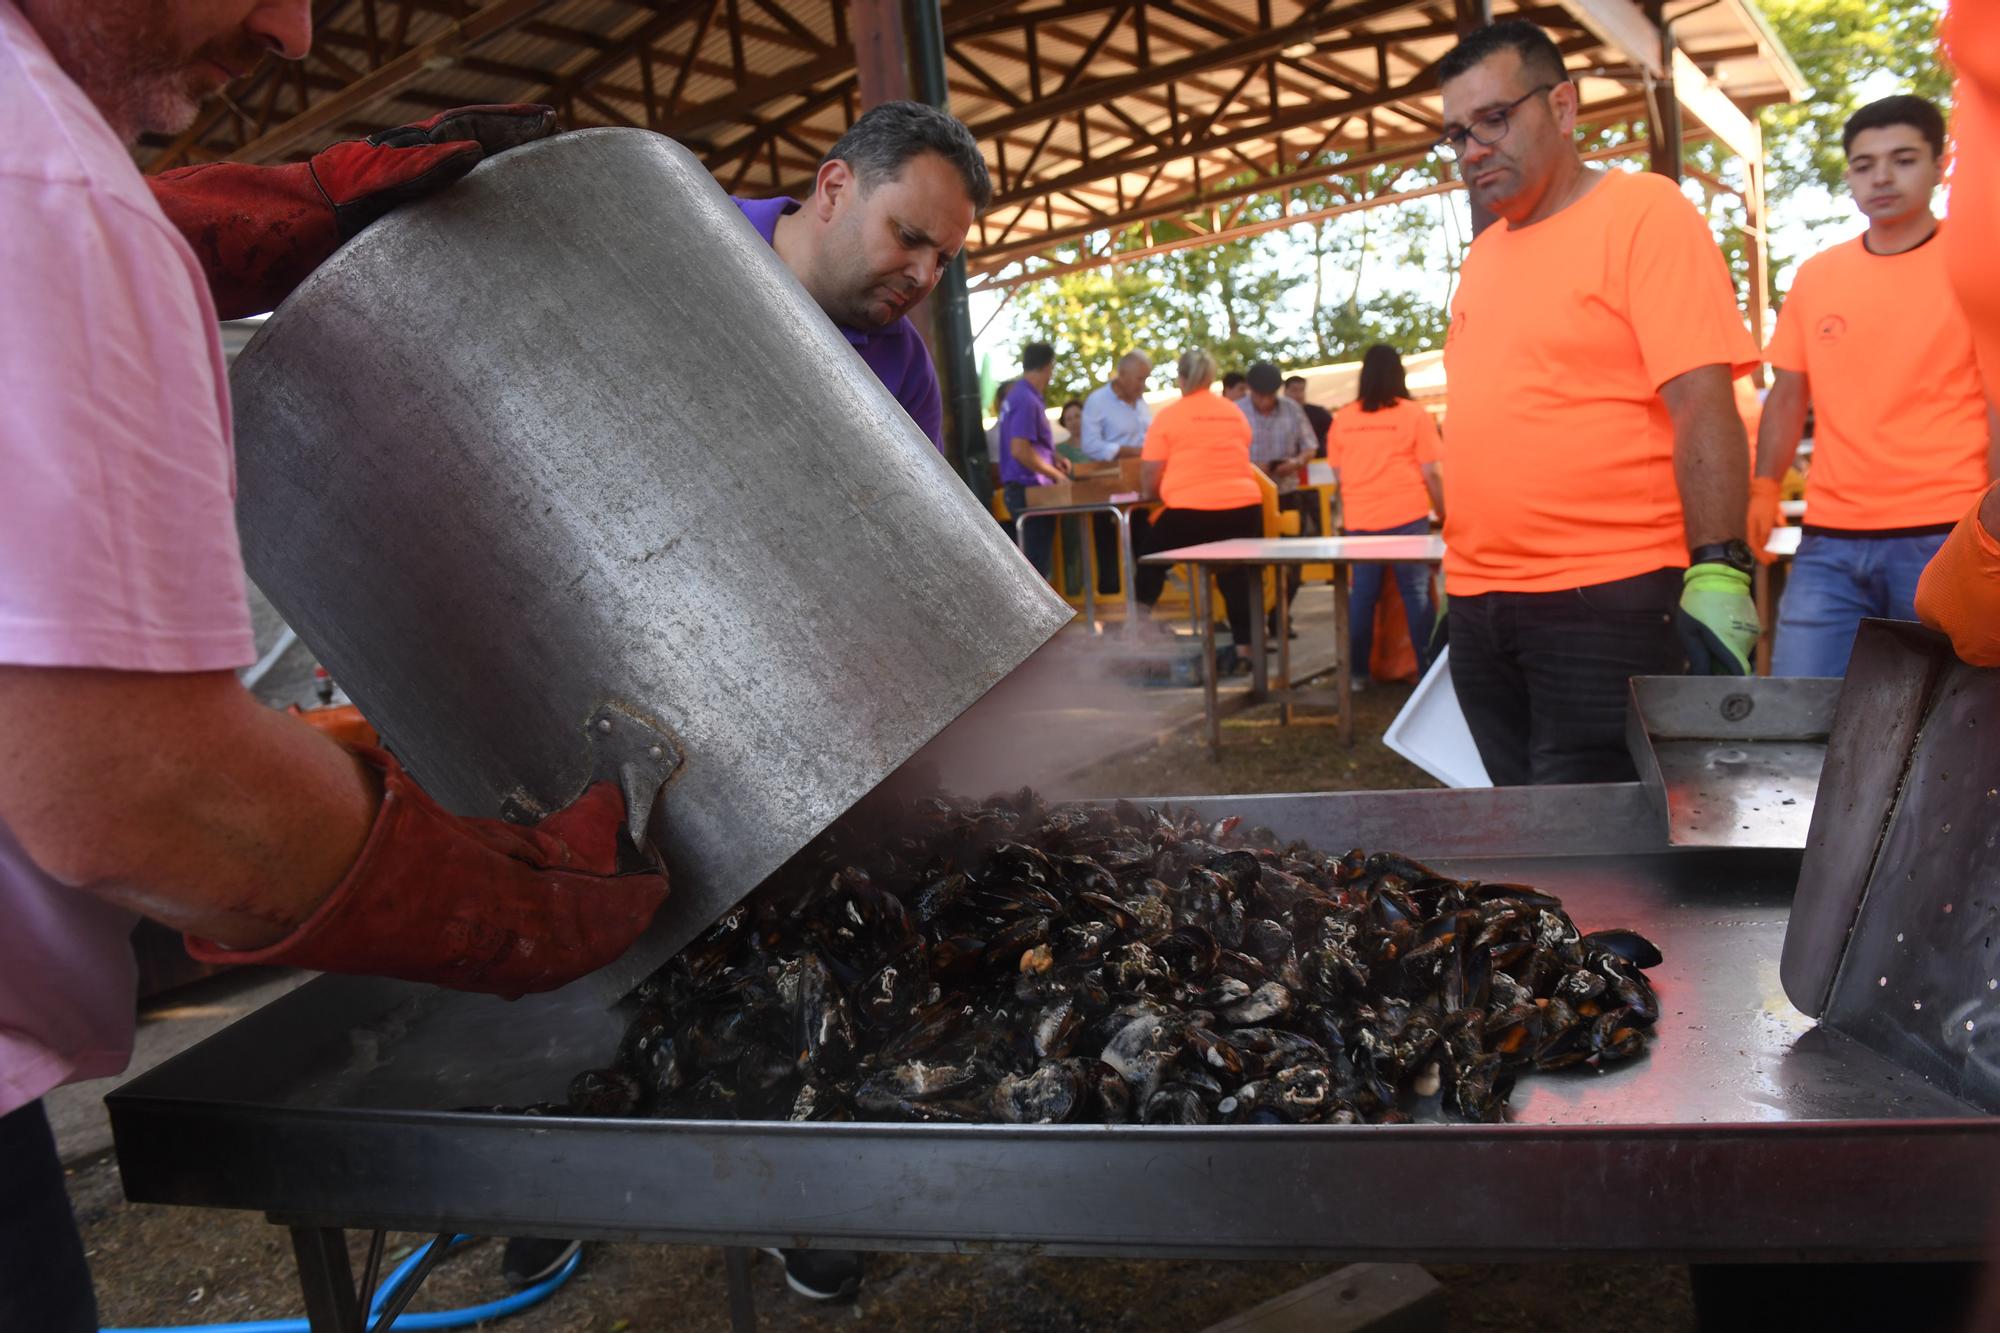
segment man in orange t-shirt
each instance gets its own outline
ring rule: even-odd
[[[1721,254],[1701,217],[1666,177],[1587,170],[1574,143],[1578,94],[1548,36],[1526,22],[1508,21],[1476,30],[1440,63],[1446,140],[1472,197],[1500,218],[1474,241],[1462,268],[1445,349],[1451,460],[1445,474],[1448,614],[1453,683],[1488,772],[1496,784],[1635,780],[1624,739],[1629,676],[1686,671],[1743,674],[1761,627],[1749,591],[1754,560],[1743,540],[1749,451],[1730,385],[1758,359]]]
[[[1942,240],[1952,289],[1970,325],[1989,403],[2000,400],[2000,254],[1980,229],[2000,213],[2000,6],[1957,0],[1945,19],[1945,39],[1958,74],[1954,103],[1950,213],[1953,224]],[[2000,668],[2000,484],[1995,484],[1959,522],[1920,579],[1914,607],[1922,622],[1948,633],[1960,658],[1975,665]],[[1988,1308],[2000,1307],[2000,1294]]]
[[[1863,617],[1913,619],[1917,581],[1955,521],[1992,481],[1993,434],[1970,329],[1951,291],[1931,198],[1941,178],[1945,125],[1937,107],[1916,96],[1894,96],[1862,107],[1843,132],[1850,187],[1869,224],[1864,234],[1805,260],[1795,276],[1766,355],[1776,371],[1760,431],[1750,527],[1769,531],[1781,479],[1797,448],[1809,402],[1816,413],[1816,442],[1808,476],[1806,528],[1779,609],[1771,669],[1779,676],[1843,676],[1856,630]]]

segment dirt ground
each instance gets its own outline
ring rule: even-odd
[[[816,1333],[865,1328],[920,1333],[994,1329],[1055,1333],[1198,1330],[1331,1270],[1334,1265],[1056,1259],[1013,1255],[946,1256],[870,1255],[868,1279],[856,1304],[835,1307],[813,1306],[786,1291],[777,1262],[760,1258],[752,1272],[760,1327],[775,1333]],[[94,1270],[105,1327],[170,1327],[296,1316],[302,1312],[286,1233],[256,1215],[126,1204],[112,1162],[105,1157],[72,1171],[71,1192]],[[1374,741],[1407,697],[1405,686],[1377,686],[1357,697],[1356,744],[1343,748],[1327,719],[1307,716],[1291,727],[1278,726],[1273,708],[1251,711],[1225,723],[1223,757],[1211,762],[1196,726],[1138,754],[1074,774],[1060,789],[1072,796],[1160,796],[1432,786],[1431,779]],[[1445,1288],[1449,1328],[1456,1330],[1540,1330],[1544,1333],[1678,1333],[1694,1326],[1687,1271],[1680,1266],[1509,1265],[1432,1267]],[[722,1256],[719,1250],[635,1245],[596,1245],[573,1281],[541,1306],[490,1326],[513,1333],[652,1333],[656,1330],[720,1330],[728,1327]],[[499,1298],[499,1242],[485,1241],[454,1255],[427,1284],[413,1309],[441,1309]],[[390,1256],[404,1256],[426,1236],[393,1236]],[[1413,1190],[1449,1189],[1449,1182],[1412,1181]],[[353,1237],[358,1273],[364,1239]]]
[[[1199,723],[1183,729],[1143,752],[1081,770],[1059,783],[1062,796],[1074,798],[1214,795],[1218,794],[1433,788],[1440,784],[1378,740],[1410,695],[1408,684],[1372,685],[1355,696],[1354,745],[1340,745],[1335,713],[1300,708],[1291,725],[1281,725],[1274,705],[1257,708],[1223,719],[1221,757],[1211,760]]]

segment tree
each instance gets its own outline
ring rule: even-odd
[[[1936,30],[1942,7],[1938,0],[1762,0],[1761,8],[1810,85],[1806,101],[1763,109],[1762,117],[1770,179],[1767,192],[1773,199],[1786,199],[1814,184],[1836,195],[1844,189],[1845,166],[1840,134],[1846,120],[1866,101],[1882,94],[1882,84],[1894,85],[1887,91],[1915,93],[1946,107],[1950,99],[1950,75],[1939,60]]]
[[[1020,322],[1030,338],[1052,342],[1058,355],[1049,395],[1052,404],[1080,394],[1108,379],[1117,359],[1128,351],[1140,350],[1163,366],[1191,345],[1207,347],[1226,368],[1261,359],[1289,361],[1299,346],[1296,336],[1280,328],[1279,311],[1288,294],[1308,280],[1307,274],[1284,271],[1267,242],[1255,236],[1175,251],[1070,274],[1030,286],[1020,301]],[[1170,224],[1154,224],[1151,239],[1157,245],[1197,235]],[[1135,229],[1120,237],[1116,249],[1129,252],[1148,245],[1145,232]],[[1276,209],[1280,201],[1260,199],[1249,206]],[[1082,247],[1072,247],[1057,260],[1082,257]]]
[[[1412,202],[1356,212],[1312,223],[1313,295],[1310,319],[1313,362],[1356,361],[1372,343],[1386,342],[1406,354],[1441,346],[1445,320],[1442,308],[1407,291],[1384,290],[1363,300],[1372,259],[1383,258],[1392,269],[1413,270],[1427,265],[1439,236],[1435,218],[1423,202]],[[1319,211],[1437,182],[1443,167],[1433,160],[1385,166],[1347,177],[1333,176],[1293,192],[1305,211]],[[1339,273],[1347,293],[1342,300],[1328,300],[1326,276],[1329,266]],[[1330,173],[1338,170],[1340,160],[1330,154],[1322,160]]]

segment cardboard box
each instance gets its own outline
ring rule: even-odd
[[[1102,503],[1125,496],[1136,496],[1137,485],[1127,485],[1118,475],[1090,480],[1074,480],[1027,488],[1025,492],[1027,508],[1055,507],[1079,504]]]
[[[1104,462],[1087,461],[1073,465],[1072,480],[1078,482],[1117,479],[1122,490],[1137,491],[1140,484],[1141,459],[1129,458]]]

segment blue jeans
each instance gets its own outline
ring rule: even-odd
[[[1393,572],[1403,604],[1410,637],[1418,658],[1420,674],[1430,666],[1429,649],[1433,625],[1433,611],[1429,597],[1430,566],[1416,563],[1365,563],[1353,565],[1349,618],[1351,669],[1360,678],[1368,675],[1376,607],[1386,572]],[[1429,519],[1419,519],[1407,524],[1383,530],[1347,531],[1348,536],[1422,535],[1429,532]]]
[[[1021,542],[1024,553],[1038,572],[1045,578],[1049,578],[1057,519],[1041,517],[1029,521],[1021,532]],[[1027,511],[1026,496],[1027,487],[1020,483],[1006,483],[1003,487],[1003,498],[1012,523]]]
[[[1945,542],[1947,534],[1892,537],[1849,537],[1807,532],[1802,538],[1780,602],[1772,660],[1773,676],[1844,677],[1858,623],[1866,617],[1915,620],[1914,598],[1920,574]]]

